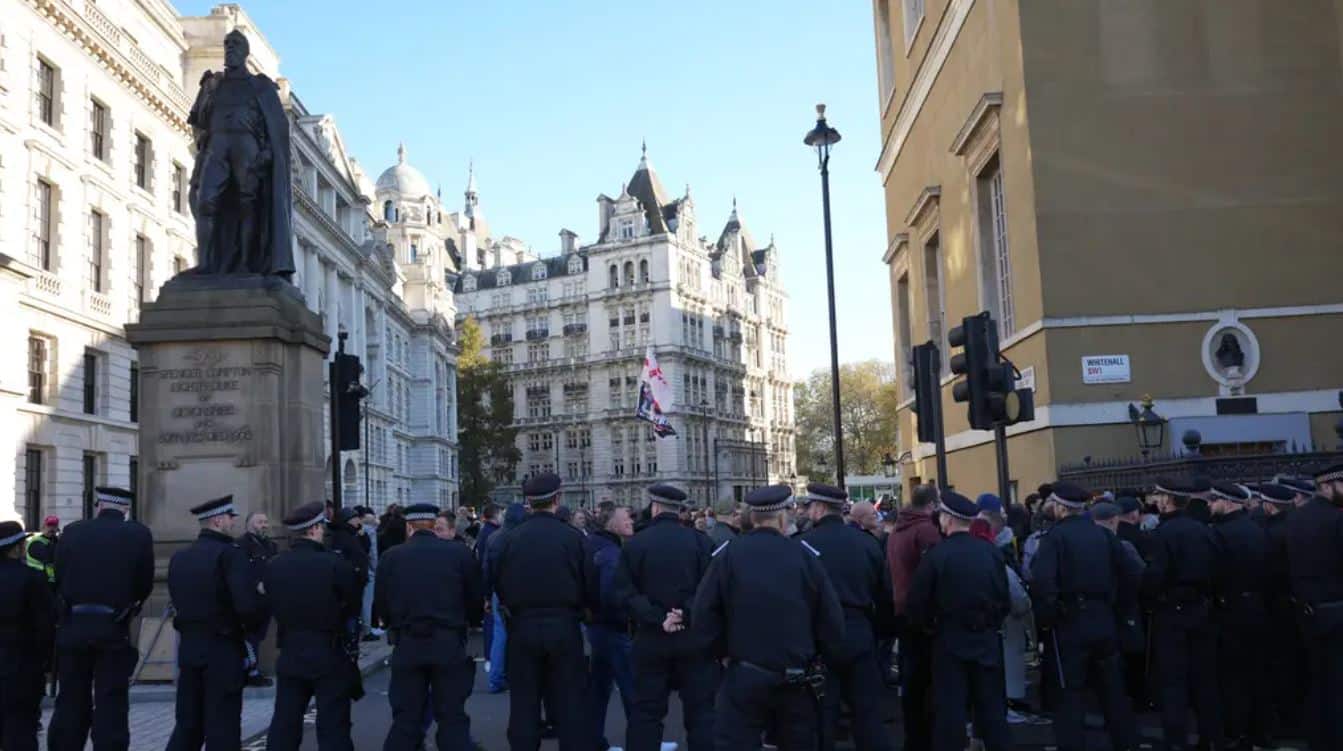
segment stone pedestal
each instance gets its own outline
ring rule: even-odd
[[[179,276],[164,286],[157,301],[144,307],[139,323],[126,326],[128,339],[138,352],[140,372],[139,433],[139,517],[154,532],[157,588],[143,615],[160,617],[167,603],[165,580],[169,557],[199,536],[199,524],[187,509],[209,499],[231,494],[242,518],[252,511],[266,511],[275,526],[288,508],[324,498],[325,357],[331,346],[319,316],[308,310],[299,291],[280,278],[260,276]],[[236,533],[243,533],[241,518]]]

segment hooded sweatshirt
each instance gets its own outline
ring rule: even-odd
[[[895,611],[896,615],[903,615],[908,594],[914,574],[925,552],[941,540],[940,531],[934,522],[931,509],[906,508],[900,511],[897,518],[895,529],[887,541],[887,559],[891,574]]]

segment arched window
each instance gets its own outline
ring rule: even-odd
[[[617,265],[611,264],[609,268],[609,278],[608,287],[613,289],[619,287],[619,273]]]
[[[389,222],[394,221],[395,212],[393,203],[390,199],[384,202],[383,209],[384,220]]]
[[[541,280],[547,278],[547,270],[544,262],[539,262],[539,261],[533,265],[531,276],[532,280]]]
[[[416,243],[412,242],[410,246],[410,262],[413,263],[417,262],[418,254],[418,248]]]
[[[639,262],[639,281],[641,284],[650,282],[649,271],[649,265],[647,260],[644,259]]]
[[[623,270],[624,284],[627,286],[633,286],[635,279],[634,265],[632,261],[627,261],[624,263]]]

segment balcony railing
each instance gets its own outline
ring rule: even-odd
[[[571,324],[564,324],[563,331],[564,336],[571,336],[587,332],[587,323],[569,323]]]
[[[543,340],[549,337],[549,332],[548,328],[538,329],[528,330],[525,335],[527,341],[532,341]]]
[[[491,344],[494,346],[498,346],[511,343],[513,340],[511,333],[505,334],[494,334],[491,338]]]
[[[84,290],[85,302],[85,306],[88,312],[100,317],[110,317],[112,308],[110,299],[105,295],[92,290]]]

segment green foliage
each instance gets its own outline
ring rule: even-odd
[[[511,387],[504,367],[488,359],[484,354],[485,339],[478,322],[469,316],[459,329],[458,377],[460,472],[463,504],[479,506],[485,503],[499,478],[511,476],[520,456],[516,444],[517,430],[511,426],[514,407]]]
[[[897,411],[899,396],[892,364],[875,360],[843,364],[840,368],[841,416],[847,475],[881,474],[883,457],[889,452],[894,456],[897,450]],[[817,369],[795,387],[795,399],[797,470],[799,474],[820,477],[834,473],[833,430],[830,370]],[[819,461],[823,456],[826,468],[823,472],[818,469]]]

